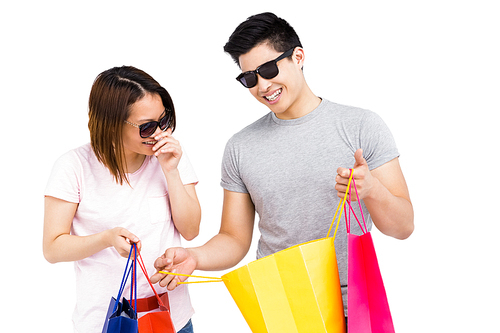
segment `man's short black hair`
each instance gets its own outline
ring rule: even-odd
[[[244,54],[248,53],[251,49],[263,43],[267,43],[278,52],[284,52],[294,47],[298,46],[302,47],[298,36],[293,28],[285,20],[278,17],[274,13],[267,12],[251,16],[238,26],[232,34],[224,47],[224,51],[229,54],[239,67],[239,57]]]

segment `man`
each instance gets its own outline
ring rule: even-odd
[[[336,104],[316,96],[307,85],[302,70],[305,58],[305,52],[293,28],[285,21],[270,13],[263,13],[249,18],[237,27],[224,48],[243,71],[237,79],[260,102],[267,106],[271,112],[236,134],[228,141],[222,163],[222,186],[225,190],[220,232],[203,246],[189,249],[177,248],[169,249],[155,263],[157,269],[189,274],[194,270],[221,270],[233,267],[245,256],[251,244],[255,213],[260,214],[259,227],[261,234],[256,257],[263,257],[294,245],[326,236],[337,205],[346,190],[350,169],[354,170],[354,176],[369,228],[373,222],[382,233],[400,239],[408,238],[413,230],[413,210],[408,191],[398,160],[399,155],[391,133],[381,119],[373,112]],[[347,289],[347,240],[345,226],[342,222],[335,242],[340,277],[345,305]],[[156,274],[151,279],[172,290],[184,277]],[[351,232],[359,234],[360,230],[354,225]]]

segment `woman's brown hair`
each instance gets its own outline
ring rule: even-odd
[[[143,71],[131,66],[123,66],[109,69],[98,75],[93,84],[89,99],[89,126],[92,148],[98,160],[106,166],[119,184],[122,185],[124,181],[129,183],[125,170],[125,157],[122,139],[122,133],[124,122],[129,116],[130,106],[148,94],[159,95],[165,108],[171,112],[171,129],[175,131],[175,109],[168,91],[149,75]]]

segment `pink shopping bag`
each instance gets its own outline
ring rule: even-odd
[[[359,221],[355,214],[354,215],[364,234],[360,236],[350,233],[350,222],[351,212],[354,213],[350,200],[348,203],[349,214],[345,214],[348,237],[348,333],[395,333],[394,328],[384,285],[380,271],[371,233],[367,230],[360,202],[355,183],[353,178],[352,183],[357,195],[357,199],[361,213],[363,225]]]

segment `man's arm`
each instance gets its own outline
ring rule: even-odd
[[[355,163],[353,168],[354,172],[353,176],[360,197],[364,202],[369,212],[376,227],[384,234],[400,239],[406,239],[411,235],[414,229],[414,218],[413,207],[409,196],[409,192],[400,166],[398,158],[392,160],[377,168],[370,171],[366,161],[363,157],[361,148],[355,152]],[[338,168],[337,185],[338,194],[341,198],[345,193],[350,172],[350,170],[345,168]],[[355,200],[355,196],[351,199]]]
[[[221,226],[219,233],[202,246],[194,248],[168,248],[163,255],[155,261],[155,266],[158,271],[163,270],[176,273],[191,274],[195,269],[202,270],[222,270],[230,268],[237,264],[244,258],[250,247],[252,239],[255,214],[255,209],[249,194],[244,193],[240,193],[224,190],[224,196]],[[168,286],[168,290],[173,290],[179,282],[185,281],[186,277],[169,275],[165,275],[160,273],[156,273],[151,277],[151,281],[155,283],[159,281],[161,287]]]

